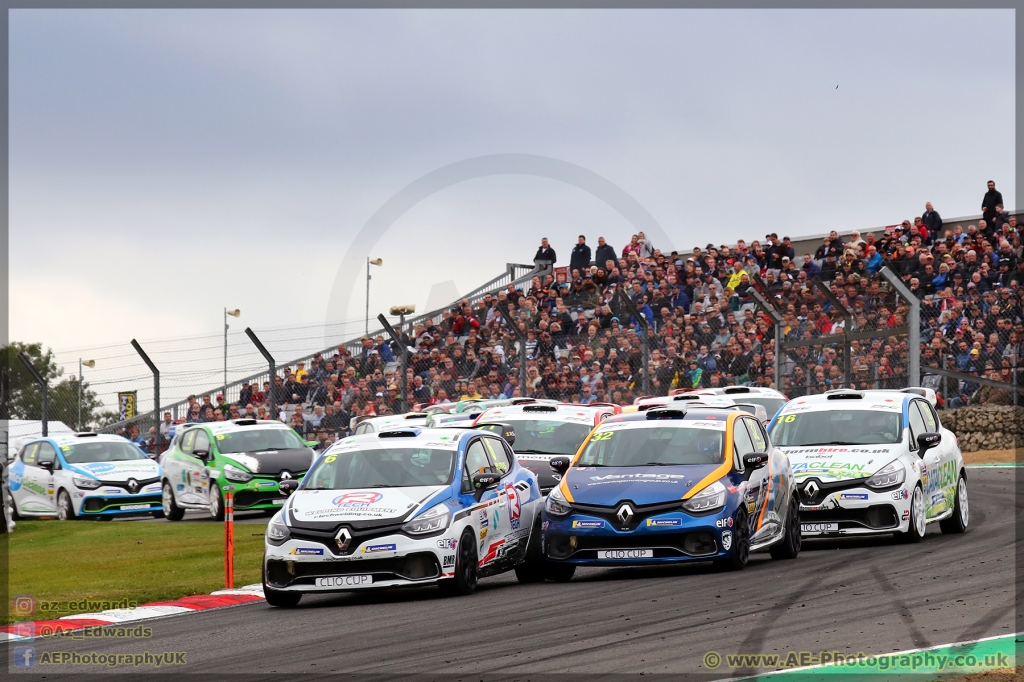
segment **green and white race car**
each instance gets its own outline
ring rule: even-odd
[[[205,510],[216,520],[222,520],[224,513],[224,493],[230,490],[234,496],[235,511],[262,510],[269,515],[280,509],[288,497],[279,489],[282,481],[300,481],[317,456],[310,446],[315,443],[301,439],[294,430],[281,422],[250,419],[239,419],[231,421],[189,424],[179,428],[169,448],[162,456],[162,506],[164,515],[171,521],[181,520],[186,509]]]

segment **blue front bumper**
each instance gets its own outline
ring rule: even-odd
[[[646,565],[676,562],[715,560],[729,556],[736,530],[733,526],[732,511],[729,505],[718,513],[704,516],[693,516],[683,512],[664,513],[642,519],[633,527],[623,530],[620,523],[601,516],[577,513],[561,518],[553,518],[545,510],[543,518],[543,547],[546,558],[555,562],[586,566]]]

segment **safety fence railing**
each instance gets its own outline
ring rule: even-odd
[[[543,263],[532,265],[508,263],[504,272],[474,289],[450,304],[409,318],[404,318],[404,328],[411,329],[439,317],[448,309],[464,300],[472,305],[485,297],[509,286],[517,286],[530,281],[534,277],[550,274],[550,265]],[[132,425],[136,426],[143,438],[162,421],[164,413],[170,413],[172,421],[186,419],[189,402],[186,398],[172,402],[159,405],[159,408],[141,413],[132,418],[119,420],[101,427],[99,431],[107,433],[120,432]],[[225,384],[204,387],[198,386],[188,392],[196,396],[223,394],[227,403],[237,402],[244,386],[255,386],[260,391],[268,384],[275,384],[275,379],[268,367]],[[322,347],[316,351],[276,363],[278,368],[295,367],[301,362],[307,365],[318,356],[328,358],[339,348],[344,348],[354,355],[360,348],[364,334],[360,333],[332,346]],[[370,329],[368,336],[372,338],[387,333],[383,327]]]

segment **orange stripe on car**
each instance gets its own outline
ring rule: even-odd
[[[723,453],[724,459],[723,463],[689,490],[681,499],[686,500],[698,493],[706,487],[729,473],[732,469],[731,457],[727,455],[733,450],[733,433],[738,415],[737,413],[727,413],[726,434]]]

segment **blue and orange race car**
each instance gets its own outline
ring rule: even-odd
[[[744,568],[751,552],[768,549],[778,559],[796,558],[801,547],[799,509],[791,467],[784,453],[772,446],[759,420],[734,407],[662,408],[611,417],[593,431],[570,462],[568,457],[552,460],[552,467],[563,474],[561,482],[548,496],[543,513],[543,548],[547,563],[547,577],[559,581],[570,580],[577,566],[613,566],[688,561],[713,561],[726,570]]]

